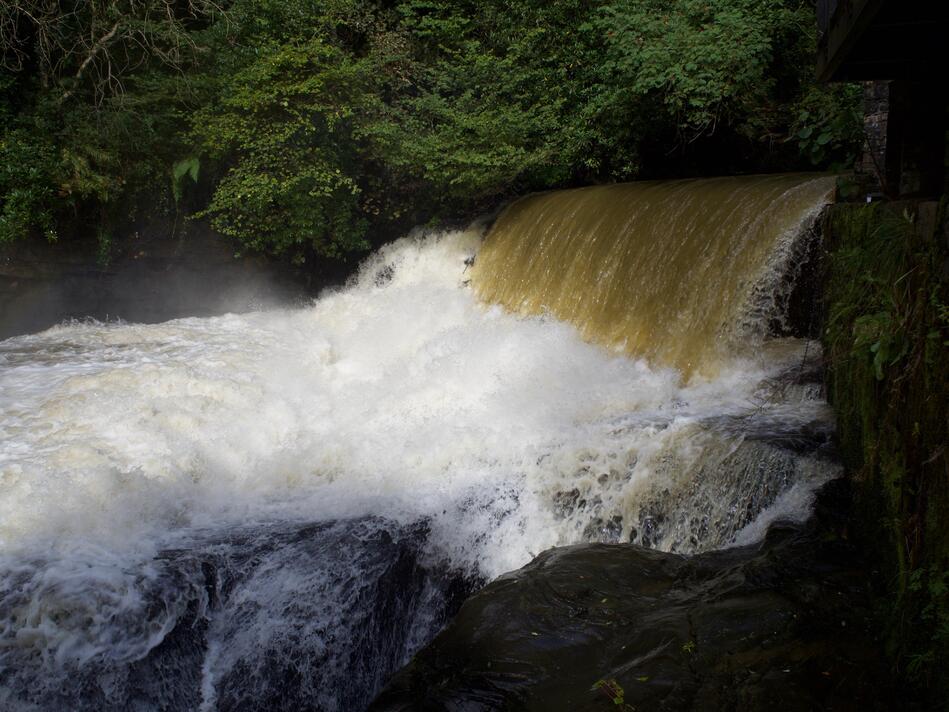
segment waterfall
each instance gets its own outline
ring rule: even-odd
[[[502,213],[478,258],[474,278],[480,297],[523,313],[547,314],[575,324],[585,338],[626,354],[677,367],[688,375],[695,370],[713,373],[728,356],[759,341],[764,332],[761,321],[749,317],[774,313],[783,295],[778,277],[788,271],[795,244],[834,191],[834,178],[793,175],[778,175],[620,184],[532,195],[515,202]]]
[[[74,322],[0,342],[0,705],[4,709],[363,709],[394,670],[436,633],[470,590],[553,547],[582,541],[629,542],[688,554],[757,540],[774,519],[807,517],[815,488],[839,473],[828,447],[833,420],[813,374],[820,350],[803,339],[770,335],[766,327],[781,315],[809,228],[827,198],[831,180],[810,176],[780,176],[608,186],[530,196],[510,206],[491,227],[408,236],[369,257],[349,284],[299,308],[152,324]]]

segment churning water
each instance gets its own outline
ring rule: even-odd
[[[814,489],[838,471],[822,451],[832,422],[819,388],[807,380],[817,347],[799,339],[765,339],[685,381],[679,370],[585,341],[575,327],[548,314],[517,314],[479,300],[469,282],[483,229],[400,239],[368,259],[351,285],[300,309],[173,321],[156,325],[75,323],[0,342],[0,709],[361,709],[397,667],[435,634],[472,586],[526,563],[544,548],[581,541],[629,541],[686,553],[752,541],[777,517],[806,517]],[[787,255],[822,202],[814,197],[798,211],[798,224],[773,238],[772,254]],[[756,262],[744,276],[759,294],[774,270]],[[672,285],[670,289],[715,289],[715,285]]]

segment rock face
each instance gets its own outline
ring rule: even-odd
[[[364,709],[392,672],[445,623],[474,584],[457,573],[421,561],[429,530],[424,522],[404,526],[380,517],[330,522],[250,524],[185,542],[183,548],[161,551],[136,570],[148,572],[130,579],[118,598],[109,598],[107,583],[66,593],[32,575],[30,565],[20,566],[0,584],[0,606],[14,620],[37,610],[50,612],[45,635],[0,647],[0,710],[65,710],[95,712],[138,710],[191,711],[206,707],[215,710],[312,710],[348,712]],[[99,627],[88,622],[98,616]]]
[[[661,553],[630,545],[579,545],[546,551],[524,568],[496,580],[466,602],[453,622],[392,680],[370,709],[376,712],[404,710],[740,710],[889,709],[887,678],[868,605],[868,578],[838,522],[822,514],[804,526],[774,526],[762,544],[687,557]],[[844,486],[833,482],[821,495],[824,511]]]

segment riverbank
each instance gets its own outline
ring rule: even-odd
[[[854,484],[856,533],[875,561],[887,589],[877,603],[888,651],[894,668],[923,709],[945,709],[949,685],[946,662],[949,651],[949,517],[949,347],[949,231],[945,197],[940,201],[904,201],[866,205],[841,203],[830,210],[825,221],[826,270],[824,280],[825,330],[823,336],[827,358],[828,396],[837,416],[837,435],[844,464]]]

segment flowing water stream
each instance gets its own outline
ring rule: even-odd
[[[380,249],[349,284],[303,308],[153,324],[72,323],[0,342],[0,709],[286,709],[358,710],[366,706],[391,673],[434,635],[473,587],[528,562],[549,547],[584,541],[627,542],[687,553],[755,541],[775,519],[806,517],[815,488],[838,473],[825,451],[833,420],[811,375],[818,347],[800,338],[766,336],[780,322],[811,227],[832,190],[832,178],[785,176],[603,187],[534,196],[508,207],[486,237],[484,228],[408,237]]]

